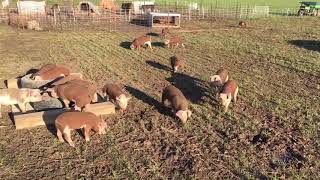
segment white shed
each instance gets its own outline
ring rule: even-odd
[[[17,4],[18,13],[21,14],[44,14],[46,13],[45,9],[46,3],[45,1],[18,1]]]

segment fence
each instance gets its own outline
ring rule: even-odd
[[[151,10],[144,10],[142,9],[138,12],[133,13],[132,11],[127,9],[109,10],[98,8],[100,13],[92,12],[89,7],[87,10],[80,10],[79,8],[63,7],[59,7],[59,9],[50,8],[46,8],[46,14],[29,14],[19,15],[16,9],[12,9],[0,10],[0,21],[24,28],[29,28],[27,23],[36,21],[41,28],[41,29],[50,30],[62,29],[69,26],[80,25],[84,25],[101,24],[112,28],[122,23],[127,23],[145,26],[147,25],[147,20],[144,12]],[[156,12],[173,12],[181,14],[181,21],[185,22],[190,21],[211,21],[224,18],[225,19],[245,19],[278,16],[284,16],[288,17],[297,15],[296,9],[271,9],[267,6],[239,6],[227,8],[219,8],[211,6],[202,6],[195,8],[180,6],[157,6],[154,10]]]

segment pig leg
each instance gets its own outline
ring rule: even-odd
[[[64,142],[63,135],[61,131],[59,131],[61,130],[57,128],[57,136],[60,142]]]
[[[185,46],[182,42],[181,46],[184,48],[185,48]]]
[[[93,102],[94,103],[98,102],[98,96],[96,92],[93,97],[92,103]]]
[[[90,136],[89,138],[90,134],[90,131],[91,129],[87,127],[84,127],[84,133],[85,139],[87,142],[90,141]]]
[[[82,109],[83,112],[87,112],[90,106],[90,104],[86,104],[88,105],[85,105]]]
[[[22,112],[25,113],[26,111],[26,104],[24,103],[19,103],[18,105]]]
[[[224,108],[224,113],[226,113],[228,109],[228,107],[230,103],[229,101]]]
[[[69,108],[69,103],[71,102],[66,99],[63,100],[64,106],[65,108]]]
[[[82,108],[77,106],[76,104],[74,107],[74,109],[77,111],[82,111]]]
[[[238,86],[235,91],[233,99],[234,101],[235,104],[237,100],[238,88]]]
[[[150,41],[146,43],[151,50],[152,50],[152,45]]]
[[[75,147],[75,145],[71,138],[71,132],[69,128],[67,126],[64,130],[63,134],[66,140],[69,144],[70,146]]]

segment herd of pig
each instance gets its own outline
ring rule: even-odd
[[[86,141],[89,141],[89,133],[92,130],[99,134],[104,134],[107,127],[106,122],[87,110],[91,103],[97,101],[97,93],[102,91],[105,99],[110,101],[121,111],[126,110],[130,98],[121,85],[112,83],[105,84],[103,88],[99,90],[95,84],[80,77],[75,77],[70,75],[70,70],[64,66],[52,64],[46,64],[40,68],[37,72],[31,75],[30,79],[36,81],[42,81],[55,80],[45,86],[38,89],[27,89],[29,88],[14,89],[10,88],[6,89],[0,89],[0,110],[2,105],[11,105],[18,104],[24,113],[26,110],[26,104],[29,102],[36,102],[46,100],[50,98],[57,98],[61,100],[66,108],[69,108],[69,103],[73,101],[74,105],[71,111],[63,113],[57,117],[55,124],[57,131],[57,136],[61,142],[67,141],[71,147],[75,146],[71,138],[71,130],[79,129],[83,129],[83,133]],[[215,75],[210,77],[210,81],[211,87],[215,95],[220,95],[221,103],[224,107],[224,112],[226,112],[232,99],[236,101],[238,90],[238,83],[234,80],[230,80],[228,71],[224,69],[219,69]],[[182,92],[172,84],[163,89],[162,96],[162,103],[165,107],[169,103],[176,117],[180,119],[182,123],[186,123],[192,113],[188,107],[188,101]],[[151,49],[151,38],[147,36],[142,36],[132,41],[131,49],[140,49],[141,46],[149,46]],[[185,67],[186,61],[180,58],[174,56],[170,58],[173,74]],[[180,45],[184,47],[181,37],[175,36],[165,41],[166,47],[174,47]],[[161,34],[165,36],[167,31],[165,28]]]

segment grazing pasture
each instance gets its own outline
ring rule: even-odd
[[[124,31],[110,32],[98,27],[76,28],[59,32],[43,32],[25,31],[5,26],[0,26],[0,81],[23,74],[28,70],[48,63],[69,64],[82,73],[86,78],[96,82],[100,88],[107,82],[121,82],[132,97],[126,112],[105,117],[109,128],[106,135],[101,136],[95,135],[91,136],[91,141],[86,143],[80,135],[72,134],[77,148],[71,148],[67,143],[61,143],[45,126],[27,130],[16,130],[6,113],[0,123],[0,179],[33,178],[130,178],[151,179],[174,178],[178,179],[190,177],[199,179],[219,177],[224,178],[264,178],[269,177],[314,179],[320,176],[320,138],[319,133],[320,111],[320,27],[318,18],[284,18],[282,19],[264,19],[248,21],[249,27],[245,28],[233,27],[239,22],[228,20],[215,22],[211,25],[204,22],[184,24],[182,29],[173,30],[172,34],[178,34],[185,39],[186,48],[168,49],[163,48],[163,40],[153,34],[161,31],[141,28],[133,30],[134,26],[128,26]],[[232,103],[227,113],[223,114],[220,105],[209,88],[209,77],[222,67],[229,69],[231,77],[239,82],[240,86],[237,104]],[[160,102],[162,89],[171,82],[184,93],[190,104],[193,115],[183,126]],[[130,42],[136,37],[147,33],[152,34],[153,50],[130,51]],[[172,55],[179,55],[187,61],[184,72],[171,76],[170,59]]]

